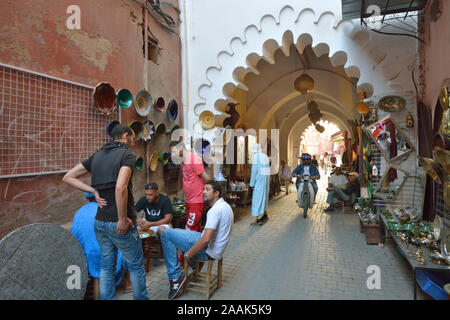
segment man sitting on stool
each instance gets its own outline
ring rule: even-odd
[[[336,174],[331,176],[329,181],[328,196],[326,201],[329,205],[329,207],[323,211],[326,212],[330,212],[334,211],[333,204],[333,199],[337,199],[345,202],[351,205],[360,194],[359,174],[355,172],[348,173],[348,180],[349,182],[345,185],[343,187],[341,182],[344,182],[345,175],[339,174],[341,175],[335,175],[339,172],[341,172],[341,168],[337,167],[336,170]],[[332,189],[329,187],[332,183]],[[343,176],[344,178],[339,178]],[[335,176],[335,178],[332,177]]]
[[[177,255],[177,249],[185,253],[184,258],[189,260],[194,259],[206,260],[211,259],[219,260],[222,258],[230,236],[234,218],[232,210],[230,206],[222,197],[222,191],[220,183],[215,181],[209,181],[204,185],[203,199],[210,207],[207,213],[207,218],[203,233],[185,229],[166,229],[161,232],[161,241],[170,284],[169,299],[173,299],[181,292],[186,280],[186,274],[180,270]]]
[[[143,197],[136,203],[135,208],[137,212],[143,210],[145,211],[145,215],[144,219],[137,219],[137,224],[143,230],[150,230],[154,232],[155,237],[160,236],[162,230],[173,227],[170,225],[173,214],[172,204],[169,198],[165,195],[159,193],[157,183],[150,183],[145,186],[145,196]]]

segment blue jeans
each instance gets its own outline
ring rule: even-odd
[[[137,230],[136,223],[134,228],[130,227],[127,233],[119,236],[116,232],[117,222],[107,222],[95,220],[94,225],[95,234],[100,247],[101,255],[100,288],[100,300],[115,300],[115,268],[118,250],[120,250],[130,272],[130,281],[132,286],[133,298],[136,300],[148,300],[149,296],[146,287],[146,282],[141,241]]]
[[[177,249],[183,252],[187,252],[201,237],[202,233],[185,229],[165,229],[161,234],[161,242],[169,280],[174,280],[178,278],[180,274],[179,264],[177,254]],[[193,258],[203,260],[207,260],[210,258],[206,253],[206,249],[202,249],[201,251],[196,254]]]
[[[328,191],[328,194],[326,202],[332,206],[334,197],[335,198],[338,199],[338,200],[347,201],[350,199],[350,196],[346,195],[341,188],[335,186],[333,189],[333,190]]]

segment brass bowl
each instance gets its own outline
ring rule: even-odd
[[[450,174],[450,151],[446,150],[445,150],[439,146],[436,146],[434,149],[435,155],[439,163],[443,168],[447,174]]]
[[[440,184],[442,184],[442,180],[441,178],[443,173],[441,168],[440,167],[433,159],[422,157],[418,157],[419,159],[419,163],[424,169],[427,173],[429,175],[433,178],[432,179]]]

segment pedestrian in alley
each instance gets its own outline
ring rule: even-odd
[[[284,160],[283,161],[282,159],[281,164],[279,171],[280,171],[279,174],[283,184],[285,185],[286,191],[286,195],[290,194],[289,193],[289,186],[291,182],[291,170],[289,166],[287,165],[286,164]]]
[[[262,151],[260,144],[256,143],[253,147],[253,153],[251,173],[250,187],[254,187],[252,197],[252,209],[251,207],[252,216],[257,217],[256,222],[252,223],[253,224],[261,225],[268,220],[268,216],[266,212],[268,206],[269,192],[270,164],[268,156],[264,153]]]
[[[195,231],[183,229],[166,229],[161,232],[161,240],[170,286],[168,298],[173,299],[181,293],[186,280],[186,274],[180,270],[177,258],[177,248],[185,253],[183,257],[189,261],[197,259],[202,260],[219,260],[222,258],[230,237],[234,219],[232,208],[222,197],[222,189],[220,183],[216,181],[208,181],[205,185],[202,193],[202,197],[204,201],[210,208],[207,213],[207,217],[205,227],[202,233]],[[195,263],[190,263],[191,266],[195,266]]]
[[[202,159],[197,155],[192,152],[186,150],[184,143],[176,141],[172,141],[169,145],[170,151],[178,157],[182,161],[181,166],[183,185],[183,190],[185,195],[186,225],[186,229],[194,231],[201,231],[201,226],[200,224],[204,208],[204,203],[202,198],[202,194],[205,183],[209,181],[209,177],[204,168]]]
[[[107,143],[97,152],[73,168],[63,177],[63,181],[77,189],[94,194],[98,204],[98,208],[94,224],[95,233],[101,253],[100,290],[100,300],[115,300],[115,268],[118,252],[120,250],[130,272],[131,282],[134,300],[149,300],[147,290],[141,242],[136,223],[137,216],[134,207],[134,201],[132,193],[132,176],[136,160],[136,155],[131,149],[134,144],[135,135],[131,128],[123,124],[117,124],[112,131],[113,141]],[[87,172],[91,172],[91,186],[79,179]]]

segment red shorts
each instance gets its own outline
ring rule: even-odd
[[[185,205],[186,219],[187,219],[186,224],[186,229],[194,231],[201,232],[201,225],[200,225],[204,207],[204,203],[186,203]]]

